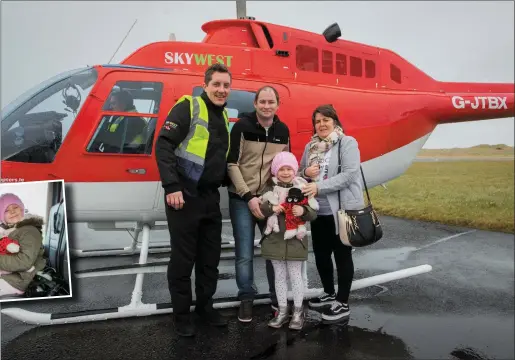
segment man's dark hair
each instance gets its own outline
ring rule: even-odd
[[[224,73],[228,73],[230,77],[231,81],[232,80],[232,76],[230,72],[226,66],[222,64],[218,63],[217,63],[208,67],[207,71],[206,69],[204,80],[207,86],[212,79],[212,77],[213,73],[217,72]]]
[[[121,90],[112,94],[112,98],[116,98],[123,106],[124,110],[130,110],[135,107],[134,105],[134,101],[132,95],[126,90]]]
[[[257,103],[257,101],[261,92],[268,89],[271,89],[274,93],[275,94],[277,103],[279,104],[279,95],[277,91],[274,87],[268,85],[261,87],[256,93],[254,103]]]
[[[326,105],[321,105],[317,107],[314,111],[312,115],[312,118],[313,132],[316,133],[315,126],[315,118],[317,113],[319,113],[326,117],[332,118],[336,126],[341,126],[343,133],[344,131],[343,127],[339,119],[336,111],[333,106],[329,104],[324,104]]]

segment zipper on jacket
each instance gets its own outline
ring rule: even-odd
[[[264,160],[264,153],[265,153],[268,141],[268,129],[265,129],[266,135],[265,145],[261,156],[261,164],[259,174],[260,180],[259,178],[259,183],[258,187],[256,191],[256,195],[258,195],[259,189],[261,188],[262,178],[262,171]],[[259,137],[258,138],[259,140]]]
[[[287,260],[288,258],[288,242],[291,240],[285,240],[285,247],[284,260]],[[286,222],[286,218],[285,216],[285,220]]]

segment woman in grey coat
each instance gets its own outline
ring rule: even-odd
[[[322,318],[326,320],[336,320],[345,318],[350,314],[348,300],[354,274],[354,267],[352,257],[352,248],[343,244],[339,237],[337,212],[340,208],[350,210],[360,209],[364,207],[363,187],[360,170],[360,152],[356,139],[350,136],[345,135],[335,109],[330,105],[323,105],[314,110],[312,120],[315,134],[305,148],[300,165],[300,174],[310,182],[302,191],[308,196],[315,196],[319,204],[317,219],[311,222],[311,231],[313,247],[317,269],[323,285],[325,293],[318,298],[309,301],[309,306],[313,308],[328,307],[322,314]],[[338,294],[334,287],[332,253],[334,254],[338,278]],[[341,170],[338,174],[338,156],[341,160]],[[338,204],[338,192],[340,190],[341,204]]]

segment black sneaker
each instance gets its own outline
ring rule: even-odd
[[[343,304],[337,301],[334,301],[330,308],[325,310],[321,315],[322,319],[332,321],[341,319],[350,315],[350,310],[348,304]]]
[[[248,322],[252,321],[252,315],[253,301],[251,300],[242,300],[240,304],[238,316],[239,321],[244,322]]]
[[[227,326],[228,323],[226,318],[223,316],[219,314],[219,312],[214,309],[210,308],[212,309],[204,310],[205,309],[199,310],[195,310],[200,318],[204,321],[210,324],[210,325],[220,327]]]
[[[194,336],[195,332],[194,326],[190,316],[189,314],[183,314],[185,315],[180,314],[182,315],[176,315],[173,317],[175,330],[176,332],[179,336],[188,337]]]
[[[330,294],[324,293],[324,294],[320,296],[317,298],[313,299],[308,302],[308,305],[313,308],[317,308],[329,305],[333,303],[336,299],[336,294]]]

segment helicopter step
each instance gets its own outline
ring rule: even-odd
[[[172,303],[159,303],[147,304],[142,302],[144,274],[150,272],[148,269],[165,266],[162,261],[159,265],[152,264],[148,267],[133,269],[134,273],[137,273],[130,303],[125,306],[114,308],[98,309],[60,313],[42,313],[29,311],[19,308],[8,308],[2,309],[1,313],[28,324],[41,325],[51,325],[97,321],[120,318],[134,317],[173,313],[173,307]],[[353,281],[351,292],[360,289],[425,273],[433,270],[429,264],[417,266]],[[142,246],[140,254],[138,267],[149,265],[147,261],[151,226],[145,223],[142,227]],[[227,308],[239,306],[240,301],[233,297],[215,299],[214,308]],[[306,287],[305,298],[310,299],[322,294],[323,289],[310,289]],[[258,295],[255,304],[266,304],[271,302],[267,293]],[[306,271],[303,275],[307,285]],[[293,298],[290,291],[287,298]],[[116,269],[112,271],[121,271]],[[83,271],[82,274],[88,273]]]
[[[136,255],[140,253],[142,245],[138,240],[141,232],[141,227],[138,222],[136,226],[118,227],[114,222],[102,223],[104,224],[92,223],[88,223],[88,228],[90,229],[102,231],[127,231],[131,232],[132,242],[130,246],[117,248],[85,249],[70,249],[70,255],[79,258],[86,257],[109,256],[117,255],[122,256]],[[167,253],[171,251],[170,245],[170,241],[161,241],[149,246],[149,254]],[[232,235],[222,234],[222,249],[230,249],[235,247],[234,237]],[[152,226],[152,230],[168,230],[166,222],[157,222]],[[260,238],[254,240],[254,247],[259,248]],[[223,219],[221,222],[225,224],[230,223],[230,219]]]
[[[142,264],[138,263],[134,264],[122,265],[106,267],[94,268],[75,271],[74,274],[75,278],[83,278],[107,276],[122,275],[132,275],[137,274],[167,272],[169,262],[169,258],[164,261],[152,261]],[[235,260],[236,256],[233,252],[222,252],[222,256],[220,257],[220,261],[229,260]],[[254,252],[254,257],[262,257],[259,250]]]

